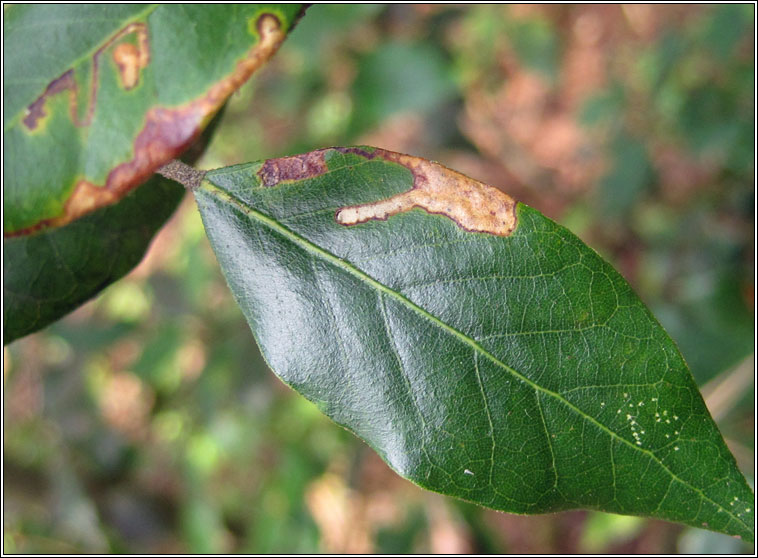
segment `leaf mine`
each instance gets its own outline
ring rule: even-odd
[[[321,175],[327,172],[327,168],[324,159],[324,155],[327,149],[321,149],[315,151],[293,156],[266,160],[261,168],[258,172],[264,186],[269,187],[273,187],[284,181],[296,181],[314,177]]]
[[[84,119],[78,118],[79,97],[79,91],[74,74],[74,69],[70,69],[50,83],[42,94],[28,107],[23,122],[29,131],[34,131],[38,126],[39,120],[46,115],[45,106],[47,99],[64,91],[69,90],[69,104],[70,116],[74,124],[78,127],[85,127],[91,124],[97,100],[100,59],[102,53],[120,39],[132,33],[137,34],[138,46],[128,43],[119,44],[114,50],[113,58],[118,66],[122,83],[126,89],[131,89],[137,82],[139,78],[139,71],[147,66],[149,59],[149,45],[146,25],[141,22],[135,22],[124,27],[107,40],[92,56],[92,74],[90,86],[89,98]]]
[[[151,176],[158,168],[184,151],[199,134],[204,126],[232,93],[242,85],[276,51],[286,35],[278,16],[264,12],[255,20],[259,40],[237,64],[233,72],[213,85],[203,96],[178,107],[153,107],[147,112],[144,124],[134,142],[134,153],[132,159],[114,167],[108,174],[104,185],[94,184],[85,178],[79,179],[65,204],[62,215],[40,221],[30,227],[5,233],[6,237],[26,235],[48,227],[62,226],[99,208],[113,203]],[[86,118],[82,121],[73,120],[79,126],[86,126],[90,123],[96,98],[98,55],[116,39],[130,32],[138,32],[139,47],[122,45],[118,58],[120,77],[125,89],[137,83],[140,68],[148,64],[147,35],[138,31],[140,23],[127,26],[111,38],[93,57],[93,84]],[[77,115],[77,93],[73,70],[69,71],[50,84],[43,95],[30,105],[24,124],[31,130],[37,126],[39,118],[43,117],[45,100],[50,96],[66,90],[70,90],[72,119]]]
[[[386,199],[366,204],[344,207],[336,211],[335,220],[342,225],[351,226],[373,220],[386,220],[391,216],[416,208],[448,217],[464,230],[508,237],[515,229],[517,224],[515,200],[503,192],[436,163],[425,159],[377,148],[347,147],[338,147],[318,150],[303,154],[265,161],[257,174],[265,187],[272,187],[282,183],[313,178],[328,172],[324,157],[328,151],[356,154],[370,160],[379,159],[399,164],[408,169],[413,175],[413,187],[409,190]]]
[[[128,90],[137,85],[139,79],[140,71],[147,67],[150,59],[149,46],[146,26],[142,25],[137,29],[138,45],[130,43],[124,43],[120,44],[115,48],[112,57],[118,68],[121,81],[124,88]]]
[[[348,226],[364,223],[370,220],[386,220],[392,216],[418,207],[429,213],[443,215],[454,221],[458,226],[467,231],[487,233],[500,236],[509,236],[516,227],[515,200],[500,190],[477,181],[432,161],[389,151],[378,149],[368,155],[400,164],[411,171],[414,180],[412,189],[383,200],[366,204],[345,207],[338,210],[335,217],[338,223]]]

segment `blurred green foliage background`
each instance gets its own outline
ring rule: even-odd
[[[314,5],[270,63],[233,97],[200,168],[212,168],[335,145],[368,144],[427,157],[498,187],[572,229],[608,259],[626,277],[679,344],[738,463],[752,481],[754,425],[754,10],[754,5],[510,6]],[[725,536],[660,522],[588,512],[525,517],[497,513],[423,491],[396,476],[360,441],[332,423],[268,371],[220,273],[191,199],[187,199],[136,271],[57,324],[4,349],[4,551],[9,553],[126,552],[495,552],[499,553],[646,552],[751,552],[753,548]]]

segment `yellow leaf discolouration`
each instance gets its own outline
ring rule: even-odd
[[[484,184],[434,162],[420,158],[380,149],[370,152],[355,148],[344,148],[340,151],[356,153],[371,159],[379,158],[400,164],[411,171],[414,180],[412,189],[383,200],[339,209],[335,217],[338,223],[348,226],[364,223],[370,220],[386,220],[392,216],[418,207],[429,213],[443,215],[451,219],[464,230],[506,236],[512,233],[517,224],[515,200],[500,190]]]

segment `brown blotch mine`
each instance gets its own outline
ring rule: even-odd
[[[266,160],[263,165],[257,173],[265,187],[273,187],[283,181],[296,181],[314,177],[326,173],[327,169],[324,159],[325,148],[304,154],[275,159]]]
[[[373,152],[358,148],[337,148],[343,152],[355,153],[370,159],[378,158],[399,164],[411,171],[414,181],[410,190],[376,202],[342,208],[337,211],[335,217],[338,223],[348,226],[364,223],[370,220],[386,220],[392,216],[418,207],[429,213],[443,215],[454,221],[458,226],[467,231],[487,233],[500,236],[509,236],[517,226],[516,201],[500,190],[484,184],[434,162],[420,158],[376,148]]]
[[[273,187],[282,182],[303,180],[324,174],[328,171],[324,158],[327,151],[336,151],[354,154],[370,160],[377,158],[399,164],[411,171],[414,179],[413,187],[407,191],[377,202],[341,208],[334,215],[338,223],[349,226],[373,220],[386,220],[393,215],[417,208],[448,217],[464,230],[506,236],[512,233],[517,224],[515,200],[503,192],[431,161],[378,148],[346,147],[336,147],[316,150],[305,154],[266,160],[257,173],[264,187]]]
[[[62,226],[94,210],[117,201],[152,175],[155,170],[184,151],[200,133],[201,126],[221,107],[229,95],[245,82],[256,69],[265,63],[278,48],[285,36],[277,16],[266,13],[259,16],[257,23],[259,40],[237,64],[232,73],[212,86],[204,96],[179,107],[171,108],[154,107],[147,112],[145,124],[135,140],[133,159],[117,166],[110,171],[103,186],[95,185],[86,180],[79,180],[64,206],[63,215],[44,220],[26,229],[5,233],[6,237],[26,235],[50,226]]]
[[[141,69],[146,68],[150,61],[149,46],[146,27],[143,25],[137,29],[138,46],[131,43],[121,43],[114,49],[112,57],[118,68],[122,86],[128,90],[134,88],[138,83]]]
[[[137,83],[139,75],[140,63],[139,49],[131,43],[122,43],[115,48],[113,54],[113,59],[118,68],[122,86],[127,90],[133,88]]]

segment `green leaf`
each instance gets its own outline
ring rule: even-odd
[[[148,178],[162,164],[178,155],[193,141],[226,99],[275,51],[301,10],[300,5],[14,5],[4,10],[4,46],[6,65],[4,69],[4,235],[26,234],[43,227],[63,225],[99,207],[111,204]]]
[[[269,364],[282,380],[317,404],[321,410],[368,442],[395,471],[423,487],[508,512],[532,514],[579,508],[660,518],[753,539],[753,494],[724,443],[676,346],[619,274],[574,235],[537,212],[498,191],[429,161],[368,147],[331,149],[212,171],[195,194],[210,240],[229,284]]]
[[[126,274],[141,260],[156,232],[170,216],[183,196],[184,188],[170,180],[156,176],[114,205],[102,208],[70,224],[31,235],[4,239],[3,246],[4,282],[3,295],[4,307],[3,328],[5,344],[44,327],[71,311]]]
[[[4,343],[9,343],[16,339],[39,330],[60,318],[93,297],[110,284],[124,276],[142,259],[153,237],[173,213],[183,196],[185,188],[156,174],[146,183],[112,205],[107,206],[64,226],[48,229],[37,234],[3,238],[4,281],[3,298],[4,302],[3,323]],[[223,106],[199,137],[185,152],[181,159],[188,164],[194,164],[205,151],[225,111]]]

